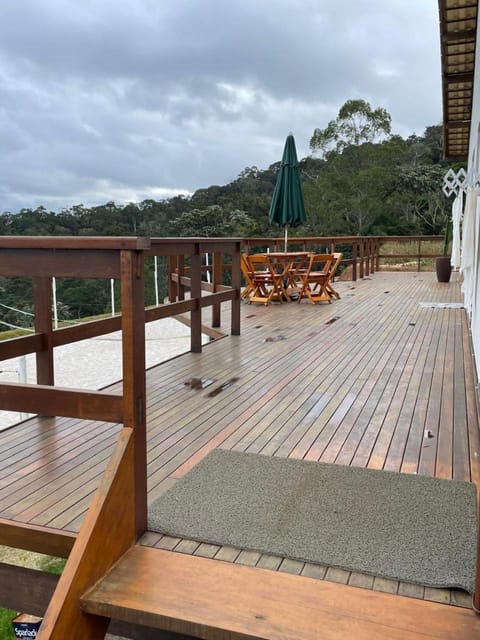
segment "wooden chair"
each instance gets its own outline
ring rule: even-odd
[[[275,271],[268,257],[268,254],[259,254],[255,255],[246,255],[245,258],[250,270],[254,289],[248,300],[249,303],[258,302],[267,305],[273,300],[281,302],[285,299],[290,300],[283,284],[283,274]]]
[[[300,303],[303,297],[308,297],[312,304],[323,301],[331,302],[331,297],[328,288],[329,283],[332,273],[333,266],[335,261],[333,254],[311,254],[307,270],[297,273],[301,284],[298,300]]]
[[[245,281],[245,286],[241,293],[241,299],[247,298],[253,293],[254,289],[253,276],[247,259],[248,257],[246,253],[241,253],[241,268],[243,277]]]
[[[286,288],[290,296],[291,295],[298,295],[302,285],[300,278],[300,275],[306,273],[308,267],[311,254],[307,253],[299,252],[296,256],[292,257],[287,269],[287,281]]]
[[[336,252],[331,255],[333,255],[334,261],[332,267],[330,271],[330,277],[325,287],[330,296],[334,296],[338,299],[340,299],[340,295],[333,286],[332,283],[335,274],[342,260],[343,254],[339,252]]]

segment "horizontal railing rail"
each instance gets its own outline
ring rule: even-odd
[[[368,276],[383,267],[387,266],[391,260],[414,262],[419,272],[422,268],[433,269],[433,259],[442,253],[444,236],[343,236],[289,237],[286,249],[290,251],[312,251],[317,253],[341,251],[343,253],[342,268],[351,266],[351,277],[352,281]],[[253,237],[242,239],[242,249],[248,253],[257,252],[278,251],[285,250],[285,237]],[[409,249],[403,251],[403,246]]]
[[[141,248],[145,255],[166,257],[168,261],[167,300],[146,309],[144,320],[148,322],[185,313],[193,314],[191,321],[191,347],[194,352],[201,348],[201,321],[199,325],[198,309],[212,306],[211,326],[221,326],[221,302],[234,302],[237,296],[233,282],[232,267],[235,254],[239,263],[239,249],[247,252],[276,251],[284,248],[284,237],[253,237],[239,239],[217,238],[154,238],[147,244],[129,238],[132,249]],[[325,236],[305,237],[289,237],[287,249],[320,252],[342,250],[342,268],[351,267],[351,281],[365,277],[394,261],[406,261],[418,270],[433,268],[433,259],[442,253],[443,236]],[[24,261],[15,254],[15,250],[31,251],[37,265],[39,260],[43,266],[42,277],[58,275],[50,264],[49,249],[56,252],[56,260],[65,274],[72,275],[65,251],[59,263],[58,243],[54,237],[44,244],[42,251],[30,238],[18,239],[7,237],[1,254],[8,255],[9,261],[5,260],[5,275],[25,275],[29,272]],[[76,261],[83,264],[82,277],[120,277],[120,270],[110,253],[117,239],[95,238],[89,243],[84,238],[74,252]],[[49,342],[52,348],[117,331],[121,328],[121,314],[52,330]],[[0,342],[0,360],[41,352],[44,346],[43,331],[31,335]],[[105,259],[99,261],[88,259],[98,251]],[[232,333],[239,330],[238,310]],[[236,278],[240,281],[240,267],[236,265]],[[108,274],[100,271],[109,264]],[[123,240],[122,248],[128,247]],[[212,256],[207,262],[206,256]]]
[[[22,238],[6,237],[0,239],[0,275],[8,277],[32,277],[36,284],[33,300],[36,318],[35,333],[0,341],[0,361],[30,354],[37,354],[37,382],[49,385],[54,384],[53,348],[117,331],[122,328],[122,314],[58,328],[52,328],[51,307],[52,292],[51,278],[59,275],[79,278],[86,277],[122,279],[122,261],[120,255],[122,251],[138,251],[144,255],[165,257],[170,267],[167,277],[168,284],[168,297],[145,309],[145,323],[186,313],[190,313],[191,351],[201,352],[203,331],[202,308],[211,307],[212,327],[221,327],[221,303],[231,303],[231,334],[238,335],[240,331],[240,239],[222,238],[165,238],[143,239],[92,238],[90,243],[84,238]],[[214,255],[210,281],[203,280],[202,256],[210,253]],[[184,273],[187,263],[189,278],[179,275]]]

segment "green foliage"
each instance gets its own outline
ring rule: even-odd
[[[383,108],[372,109],[369,103],[360,99],[346,101],[339,111],[337,118],[329,122],[325,129],[316,128],[310,141],[310,147],[313,152],[319,151],[323,156],[332,150],[341,152],[351,145],[357,146],[366,143],[371,143],[380,138],[389,135],[391,131],[391,115]]]
[[[391,119],[387,111],[380,107],[374,109],[365,100],[349,100],[340,109],[337,117],[323,129],[316,128],[310,142],[313,154],[299,161],[307,220],[306,224],[290,231],[289,236],[368,234],[379,235],[442,234],[450,214],[451,204],[444,196],[441,189],[444,174],[450,165],[457,171],[461,166],[442,161],[442,126],[428,126],[422,136],[413,135],[405,139],[391,133]],[[0,214],[0,235],[142,235],[156,237],[178,236],[203,237],[211,236],[256,237],[278,235],[278,229],[269,223],[268,214],[280,161],[265,169],[248,166],[230,183],[199,189],[189,197],[181,196],[159,201],[150,199],[121,206],[111,201],[93,208],[78,204],[56,213],[41,207]],[[60,321],[110,313],[110,283],[106,280],[86,280],[57,279],[57,300],[60,306]],[[0,302],[27,312],[31,312],[32,302],[31,282],[26,279],[0,279]],[[19,326],[28,326],[30,317],[0,306],[0,319]],[[154,304],[153,259],[147,258],[145,267],[146,303]],[[159,259],[160,299],[166,295],[166,262]],[[120,311],[119,289],[115,285],[115,308]]]
[[[45,556],[45,558],[41,566],[41,570],[50,573],[57,575],[61,574],[66,564],[66,559],[62,558],[49,556]]]
[[[238,210],[230,210],[218,205],[210,205],[203,209],[194,209],[183,213],[177,218],[169,224],[170,235],[174,237],[224,237],[231,236],[241,237],[249,235],[255,225],[253,220],[243,211]]]
[[[399,169],[397,183],[396,192],[403,202],[405,207],[405,215],[412,215],[416,217],[419,223],[422,233],[436,235],[444,232],[447,219],[450,213],[447,201],[442,191],[443,177],[446,168],[438,164],[429,165],[423,164],[408,165]]]
[[[0,638],[3,640],[14,640],[15,636],[13,632],[12,621],[17,615],[17,612],[7,609],[0,609]]]

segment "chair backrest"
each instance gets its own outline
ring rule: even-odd
[[[311,254],[309,262],[307,269],[307,274],[317,274],[321,273],[330,275],[334,261],[334,254]]]
[[[245,255],[245,259],[249,267],[250,271],[253,276],[260,274],[258,273],[272,275],[272,267],[269,261],[267,256],[264,254],[252,254],[250,255]]]
[[[245,280],[248,284],[251,280],[251,269],[248,260],[248,256],[246,253],[242,253],[241,256],[241,270]]]
[[[339,252],[335,252],[331,255],[333,255],[333,263],[330,270],[330,276],[332,279],[339,266],[342,260],[343,254],[344,253]]]

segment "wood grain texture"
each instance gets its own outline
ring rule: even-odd
[[[144,275],[144,256],[140,253],[123,251],[121,255],[122,285],[121,291],[122,313],[122,359],[123,381],[123,413],[125,426],[133,428],[134,463],[132,468],[134,493],[134,513],[136,534],[137,538],[145,531],[147,522],[147,494],[146,421],[146,379],[145,374]]]
[[[58,582],[58,576],[53,574],[32,569],[8,564],[0,563],[0,601],[3,607],[12,609],[16,611],[28,612],[29,614],[42,617],[47,609]],[[15,588],[11,587],[15,584]]]
[[[143,237],[110,236],[21,236],[0,236],[0,249],[7,249],[6,248],[23,250],[26,249],[63,249],[78,250],[82,249],[97,250],[106,249],[110,251],[124,249],[136,250],[149,248],[151,244],[150,239]]]
[[[206,640],[259,638],[273,640],[316,640],[320,637],[330,640],[353,638],[357,640],[417,640],[431,638],[473,640],[480,632],[480,619],[472,611],[325,582],[302,576],[231,564],[203,558],[136,546],[129,550],[108,576],[82,598],[82,606],[87,612],[201,637]]]
[[[132,429],[124,428],[121,433],[116,448],[101,484],[95,496],[60,579],[41,626],[38,636],[39,640],[63,640],[67,638],[96,640],[104,637],[108,624],[108,619],[85,615],[79,608],[79,599],[82,593],[104,575],[105,573],[133,543],[135,539],[134,497],[135,493],[132,471],[134,463],[134,441]]]
[[[71,277],[92,278],[120,278],[119,256],[117,251],[101,250],[86,250],[82,249],[76,250],[73,257],[71,249],[51,249],[45,248],[19,249],[1,248],[0,255],[0,272],[2,276],[61,277],[67,278]],[[0,247],[4,239],[0,238]]]
[[[0,545],[37,552],[53,556],[67,558],[76,540],[76,534],[59,530],[49,527],[42,527],[31,524],[26,524],[14,522],[4,519],[0,519]]]
[[[0,386],[0,404],[4,410],[13,411],[19,411],[44,415],[51,415],[123,423],[123,404],[121,396],[99,391],[88,391],[42,385],[3,383]]]

